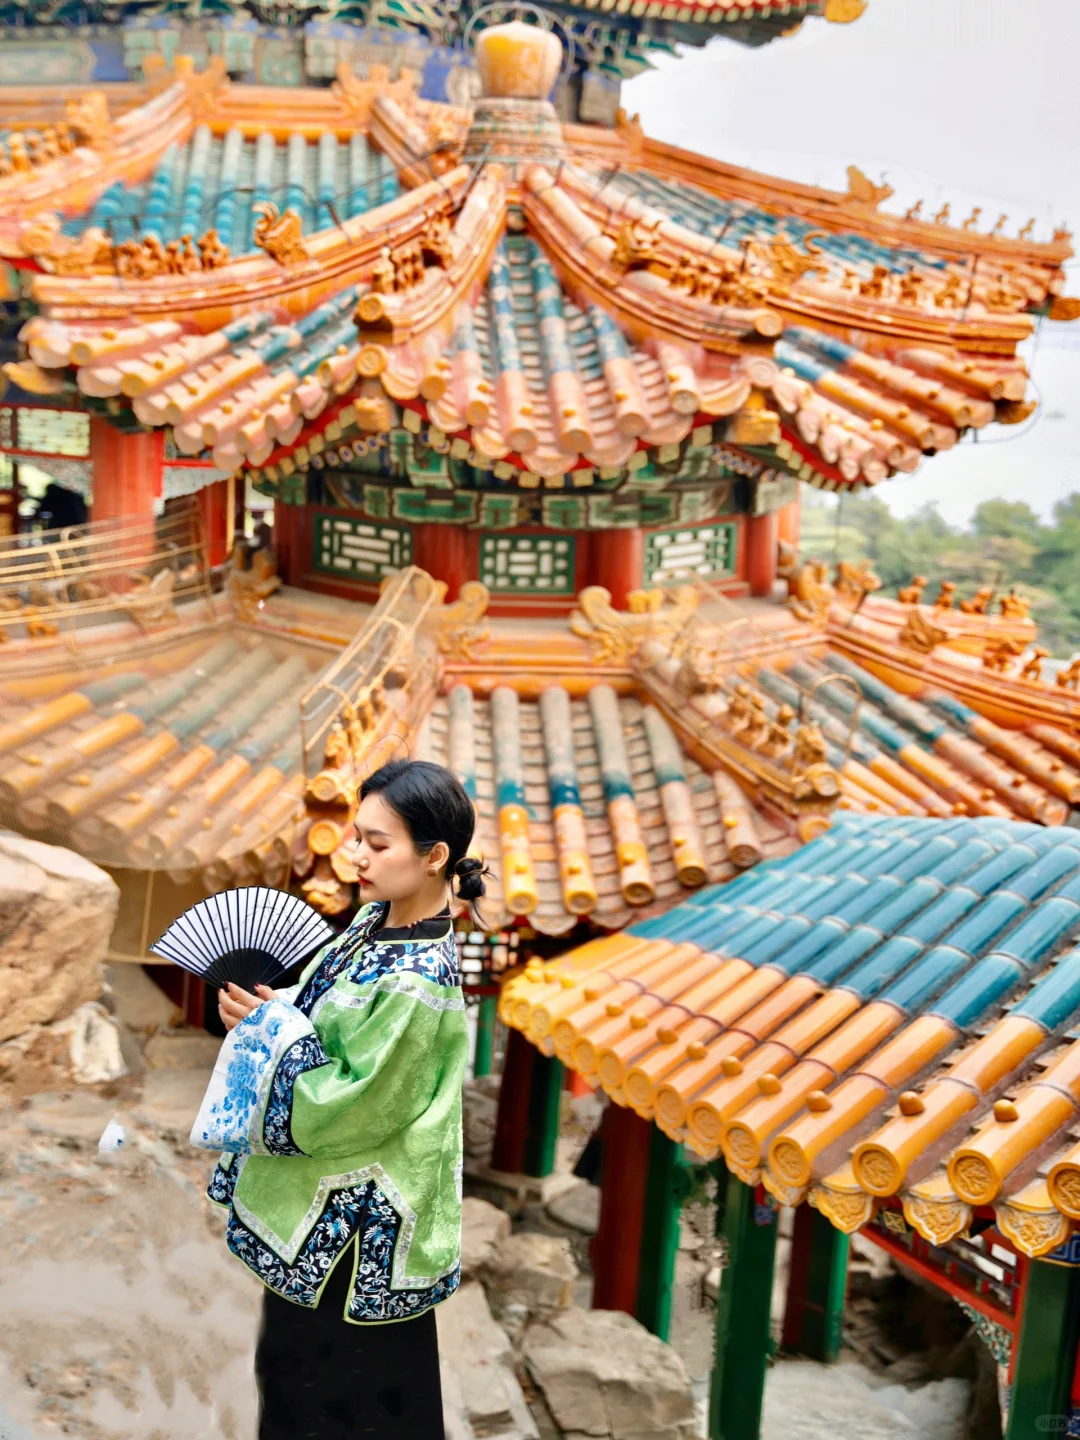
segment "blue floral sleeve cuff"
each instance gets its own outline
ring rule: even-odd
[[[276,998],[260,1005],[226,1035],[190,1137],[190,1143],[197,1148],[243,1155],[273,1153],[266,1145],[263,1134],[265,1111],[280,1059],[301,1039],[315,1040],[314,1028],[305,1014]]]

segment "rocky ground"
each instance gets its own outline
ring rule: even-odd
[[[118,967],[106,1005],[121,1014],[120,1038],[129,1073],[110,1082],[10,1095],[0,1112],[0,1294],[0,1440],[43,1440],[56,1434],[108,1440],[250,1440],[257,1406],[250,1367],[262,1290],[221,1243],[222,1216],[201,1198],[212,1159],[188,1148],[187,1137],[218,1044],[207,1036],[171,1028],[172,1009],[141,972]],[[704,1433],[716,1260],[707,1208],[687,1214],[678,1263],[672,1348],[620,1314],[589,1311],[588,1238],[596,1223],[598,1192],[567,1174],[597,1116],[591,1096],[568,1108],[556,1176],[543,1183],[512,1185],[485,1171],[483,1157],[495,1114],[492,1081],[471,1088],[467,1106],[471,1153],[465,1223],[465,1284],[439,1313],[448,1440],[689,1440]],[[950,1331],[920,1351],[926,1320],[896,1309],[895,1276],[877,1260],[861,1259],[852,1284],[852,1349],[835,1368],[782,1359],[769,1371],[764,1440],[994,1440],[990,1429],[972,1430],[968,1416],[978,1361]],[[123,1123],[128,1140],[116,1154],[99,1154],[98,1139],[113,1118]]]

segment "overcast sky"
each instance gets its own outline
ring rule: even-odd
[[[624,86],[624,104],[654,137],[751,168],[843,190],[847,165],[854,162],[875,180],[884,175],[897,192],[883,207],[900,213],[919,197],[931,213],[947,200],[959,220],[980,204],[984,229],[1006,210],[1012,234],[1033,214],[1038,238],[1064,222],[1080,237],[1080,91],[1075,62],[1080,52],[1080,0],[870,0],[865,16],[848,27],[807,20],[797,35],[755,51],[721,40],[669,60]],[[887,481],[876,491],[900,514],[933,499],[953,523],[965,522],[981,498],[1025,499],[1047,517],[1055,500],[1080,488],[1080,327],[1044,323],[1029,363],[1043,409],[1031,428],[992,427],[977,445],[970,440],[924,464],[916,475]],[[1070,262],[1069,293],[1080,294],[1079,259]]]

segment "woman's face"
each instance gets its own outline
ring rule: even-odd
[[[392,902],[407,899],[434,882],[428,871],[432,868],[440,869],[448,857],[448,847],[440,841],[428,855],[417,855],[412,839],[401,817],[376,794],[370,794],[362,800],[355,819],[356,841],[351,857],[358,873],[360,896],[363,902],[383,901]]]

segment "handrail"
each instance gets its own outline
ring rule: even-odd
[[[333,727],[356,721],[356,710],[387,691],[387,679],[394,673],[402,673],[410,710],[415,709],[421,694],[434,684],[438,653],[427,626],[445,596],[446,586],[413,565],[388,577],[378,601],[359,632],[332,665],[301,697],[300,708],[304,771],[309,779],[323,767],[326,741]],[[382,722],[370,725],[364,738],[363,755],[387,736]],[[350,745],[354,766],[363,757]]]
[[[820,689],[829,684],[838,682],[850,689],[854,696],[855,703],[853,708],[844,750],[844,764],[849,761],[861,707],[864,699],[862,689],[857,680],[840,672],[830,671],[816,681],[808,693],[788,677],[788,683],[796,685],[800,693],[800,721],[811,718],[811,708]],[[802,710],[805,698],[806,710]]]
[[[78,626],[109,615],[129,614],[141,623],[141,616],[168,617],[177,601],[203,598],[212,618],[213,606],[208,562],[199,509],[191,502],[161,519],[111,520],[41,532],[26,533],[0,539],[0,626],[27,624],[28,635],[55,634],[62,626],[69,644],[74,645]],[[172,580],[154,590],[158,574],[171,570]]]

